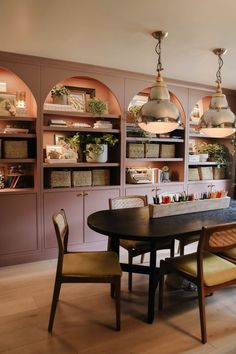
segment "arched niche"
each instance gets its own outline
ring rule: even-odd
[[[195,103],[191,110],[189,120],[190,118],[190,124],[194,124],[192,123],[198,124],[200,119],[204,112],[208,110],[210,102],[210,101],[212,97],[207,95],[203,97]]]
[[[0,96],[4,94],[3,90],[5,91],[5,95],[9,93],[13,98],[15,94],[15,96],[16,106],[18,103],[17,98],[20,97],[24,96],[25,98],[25,107],[26,109],[24,114],[23,115],[27,117],[37,117],[37,106],[35,98],[30,89],[24,82],[21,78],[20,78],[13,72],[3,67],[0,67],[0,82],[3,84],[0,84]],[[8,111],[6,111],[6,115],[10,115]],[[0,115],[4,115],[1,111]],[[18,115],[18,113],[15,114]]]
[[[67,87],[72,95],[80,95],[80,97],[84,97],[85,101],[94,96],[108,103],[108,114],[121,115],[121,109],[118,101],[116,97],[112,91],[104,84],[102,82],[92,78],[86,77],[77,76],[68,78],[54,84],[54,86],[62,85]],[[45,99],[45,103],[53,103],[52,99],[51,92],[49,92]]]
[[[127,110],[127,122],[134,122],[135,119],[129,113],[130,112],[130,108],[135,106],[140,107],[145,103],[148,101],[148,97],[151,89],[151,87],[148,87],[144,89],[136,94],[131,100],[128,105]],[[170,97],[170,101],[174,103],[178,109],[181,115],[181,122],[185,124],[186,120],[186,118],[184,110],[182,105],[180,101],[177,97],[178,96],[174,95],[171,91],[169,91]]]

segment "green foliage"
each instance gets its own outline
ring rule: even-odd
[[[104,133],[106,134],[101,135],[87,134],[82,136],[81,138],[81,142],[84,144],[93,144],[95,145],[91,146],[86,150],[85,149],[85,154],[89,154],[91,152],[98,154],[102,153],[103,149],[102,144],[107,144],[112,147],[118,142],[118,139],[112,134]]]
[[[221,144],[208,144],[204,142],[205,143],[198,144],[196,145],[196,149],[198,153],[208,153],[209,155],[209,159],[213,161],[216,161],[218,165],[218,167],[223,166],[225,166],[227,162],[228,149],[223,145]]]
[[[81,136],[79,132],[77,132],[74,136],[66,138],[65,140],[68,145],[72,148],[78,149],[80,147],[81,141]]]
[[[98,98],[94,97],[95,98],[92,98],[87,101],[86,102],[86,110],[91,113],[94,114],[100,114],[104,113],[107,109],[107,103]]]
[[[131,106],[128,110],[128,111],[133,122],[136,122],[137,120],[137,118],[141,108],[141,106],[133,105],[135,106]]]
[[[65,86],[61,85],[56,85],[56,87],[55,85],[51,91],[51,96],[58,96],[67,95],[67,97],[70,93],[70,92]]]

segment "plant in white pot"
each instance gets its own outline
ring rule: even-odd
[[[86,156],[86,161],[91,163],[94,162],[103,163],[107,162],[108,158],[108,146],[114,146],[118,141],[118,139],[112,134],[105,134],[97,136],[89,134],[88,134],[83,137],[84,144],[85,143],[86,144],[86,148],[85,152]]]
[[[195,146],[197,154],[199,154],[199,161],[202,162],[206,162],[208,160],[209,156],[209,144],[208,144],[205,142],[201,143],[195,145],[197,146]]]
[[[54,104],[60,104],[67,105],[68,103],[68,97],[70,93],[70,92],[65,86],[61,85],[55,85],[51,91],[51,94],[53,101]]]

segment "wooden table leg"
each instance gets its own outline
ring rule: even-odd
[[[111,240],[111,250],[117,253],[119,258],[119,239],[114,237],[112,237]]]
[[[156,265],[156,254],[155,243],[151,243],[150,248],[151,246],[150,257],[150,264],[149,283],[148,302],[148,307],[147,322],[151,324],[151,322],[152,324],[154,319],[155,301],[155,294],[157,282]]]

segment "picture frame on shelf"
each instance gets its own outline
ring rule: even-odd
[[[0,92],[0,116],[15,116],[16,114],[16,93],[4,92]]]
[[[65,86],[69,91],[70,92],[69,97],[69,104],[73,105],[76,111],[83,112],[85,112],[86,109],[85,108],[86,100],[95,97],[95,89],[91,88],[87,88],[72,86]]]
[[[59,135],[60,134],[55,134],[54,137],[54,141],[55,145],[63,145],[63,144],[65,141],[66,136],[61,134]]]
[[[148,99],[148,93],[140,93],[136,95],[135,95],[131,101],[130,102],[128,109],[131,107],[136,106],[141,106],[146,103],[147,103]]]

